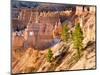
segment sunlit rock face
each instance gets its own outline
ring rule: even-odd
[[[40,72],[54,71],[71,70],[90,69],[95,69],[96,67],[96,42],[95,38],[96,34],[96,28],[95,30],[96,22],[95,7],[84,7],[84,10],[82,6],[77,6],[76,9],[76,11],[67,11],[69,12],[63,11],[59,12],[60,14],[60,18],[58,12],[38,12],[34,10],[24,9],[21,11],[20,9],[20,14],[17,19],[16,21],[14,18],[15,26],[16,29],[17,21],[19,21],[18,23],[20,24],[20,26],[26,25],[26,28],[25,26],[24,30],[20,28],[20,30],[12,32],[12,72],[15,73],[21,73]],[[83,32],[84,39],[83,40],[83,44],[82,55],[80,59],[77,59],[77,49],[74,48],[73,41],[71,37],[70,39],[67,43],[60,40],[59,40],[62,30],[62,28],[63,24],[67,24],[70,31],[74,32],[75,26],[78,23],[80,23],[81,28]],[[47,60],[48,52],[48,48],[50,48],[53,54],[53,59],[51,63],[50,64]],[[72,12],[73,12],[73,14],[69,14]],[[20,22],[22,22],[24,23],[20,23],[19,23]]]
[[[92,15],[88,15],[89,18],[88,19],[87,22],[85,23],[85,25],[84,25],[84,33],[86,34],[84,36],[86,37],[86,40],[95,41],[95,32],[97,32],[95,31],[95,16]],[[89,16],[90,16],[90,17]]]
[[[62,28],[59,16],[59,14],[55,12],[56,13],[50,12],[40,12],[40,13],[36,11],[29,9],[31,10],[27,9],[23,9],[19,11],[21,12],[20,13],[18,19],[19,21],[23,22],[24,25],[27,25],[23,33],[25,34],[23,34],[24,42],[24,47],[26,48],[31,47],[36,49],[40,49],[43,50],[52,46],[54,42],[54,38],[55,38],[57,37],[53,37],[53,31],[55,31],[57,33],[61,32],[61,26]]]
[[[41,26],[41,23],[33,23],[30,25],[29,26],[27,29],[27,32],[25,33],[29,34],[25,37],[27,37],[26,41],[28,42],[30,46],[36,49],[44,49],[49,47],[50,43],[52,43],[53,38],[52,37],[52,33],[51,35],[52,31],[48,31],[50,32],[46,31],[47,27],[45,30],[42,24]],[[49,29],[48,28],[48,30],[49,30]]]

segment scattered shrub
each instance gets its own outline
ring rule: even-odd
[[[62,29],[61,38],[64,42],[67,42],[69,38],[69,34],[68,30],[69,30],[66,24],[65,24]]]
[[[72,36],[74,47],[76,50],[77,48],[77,52],[79,59],[80,57],[80,56],[83,45],[82,40],[83,42],[83,33],[79,23],[75,26],[75,30],[72,35]]]
[[[52,58],[53,54],[51,49],[49,47],[47,57],[47,61],[50,62],[52,61]]]

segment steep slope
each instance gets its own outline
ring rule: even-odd
[[[13,71],[13,73],[19,73],[36,72],[40,72],[55,71],[68,70],[72,70],[89,69],[95,69],[96,67],[96,52],[95,48],[96,49],[95,30],[95,14],[87,13],[88,14],[84,15],[83,22],[81,24],[84,35],[84,41],[83,39],[84,48],[82,50],[82,54],[80,59],[79,60],[76,53],[76,49],[73,48],[72,40],[69,40],[67,44],[65,42],[61,41],[60,41],[51,47],[51,49],[53,53],[53,58],[51,63],[47,62],[47,57],[48,49],[42,50],[44,51],[36,50],[32,48],[24,49],[26,50],[20,49],[20,51],[19,52],[13,52],[14,54],[13,55],[15,62],[14,60],[12,65]],[[22,53],[23,54],[21,54],[19,53]],[[14,56],[17,55],[19,56]],[[21,52],[21,51],[22,50],[23,51]],[[17,58],[18,57],[20,58]]]

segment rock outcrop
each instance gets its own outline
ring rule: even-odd
[[[66,43],[59,39],[61,38],[59,37],[58,36],[59,33],[60,35],[62,27],[58,24],[62,24],[59,18],[55,18],[55,16],[51,17],[50,13],[48,12],[49,13],[49,17],[48,18],[46,13],[44,14],[42,12],[40,16],[41,20],[37,22],[37,21],[30,22],[28,25],[30,26],[29,28],[26,28],[25,32],[23,32],[25,36],[16,36],[16,34],[17,33],[13,32],[12,37],[12,71],[13,73],[17,73],[40,72],[56,71],[73,70],[90,69],[95,69],[96,67],[96,42],[95,38],[96,34],[96,28],[95,30],[96,24],[95,17],[95,12],[84,12],[86,11],[82,12],[78,15],[74,13],[74,15],[68,15],[72,17],[70,19],[66,19],[65,18],[64,23],[67,23],[73,25],[69,27],[71,31],[73,31],[75,25],[72,24],[75,23],[80,23],[84,35],[83,44],[82,54],[79,60],[76,53],[76,49],[74,49],[72,39],[71,39]],[[31,29],[33,27],[34,30],[34,28],[35,23],[36,24],[42,25],[40,27],[39,36],[37,36],[39,41],[34,40],[37,38],[34,38],[34,33],[33,31],[32,33]],[[53,54],[52,61],[51,63],[47,61],[48,48],[51,48]],[[36,49],[33,45],[35,44],[36,46],[37,41],[38,43],[37,47],[38,46],[41,48],[46,48],[44,49]],[[41,16],[41,15],[45,15],[46,16],[42,16],[43,18],[42,20]],[[53,38],[53,32],[53,30],[55,35]],[[33,35],[29,37],[26,37],[30,35]],[[27,33],[28,30],[29,32],[30,30],[31,32]],[[49,26],[44,26],[47,24]],[[41,32],[42,30],[43,32],[43,33]],[[48,35],[48,36],[45,35],[49,34]],[[27,46],[29,47],[25,48]],[[52,37],[49,36],[51,36],[52,34]],[[92,10],[92,8],[90,9]],[[53,25],[54,23],[54,27]],[[57,27],[58,25],[58,29]],[[29,46],[27,45],[31,45]],[[45,21],[46,20],[48,21]],[[50,43],[47,43],[48,42]]]

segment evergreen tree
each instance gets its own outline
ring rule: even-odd
[[[61,38],[64,42],[67,42],[69,38],[69,34],[67,25],[65,24],[64,24],[62,29]]]
[[[49,48],[48,50],[47,61],[50,62],[52,61],[52,58],[53,54],[51,49]]]
[[[81,29],[79,22],[75,27],[75,31],[74,31],[72,36],[73,40],[74,48],[77,49],[77,52],[79,59],[81,55],[82,46],[83,46],[82,40],[83,42],[83,33]]]

